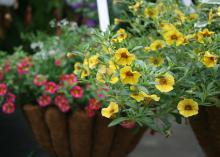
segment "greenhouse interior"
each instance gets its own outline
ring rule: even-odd
[[[0,0],[0,142],[0,157],[178,157],[220,157],[220,36],[220,0],[49,0]]]

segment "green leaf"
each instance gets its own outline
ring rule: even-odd
[[[122,122],[126,120],[128,120],[128,118],[126,117],[122,117],[118,118],[112,121],[108,126],[109,127],[111,127],[121,123]]]

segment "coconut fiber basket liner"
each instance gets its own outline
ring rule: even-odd
[[[136,146],[139,142],[143,135],[146,129],[141,129],[135,133],[133,129],[125,129],[119,126],[108,128],[109,119],[104,118],[100,115],[98,115],[94,118],[88,118],[85,112],[81,110],[78,110],[73,113],[66,114],[59,111],[56,107],[52,107],[45,109],[41,109],[40,107],[31,105],[23,105],[23,111],[28,122],[30,126],[34,136],[36,140],[44,150],[50,154],[55,157],[126,157]]]
[[[196,116],[191,119],[190,120],[191,125],[196,136],[200,144],[207,156],[208,157],[220,157],[220,109],[216,107],[202,107],[201,109],[200,107],[199,115]]]

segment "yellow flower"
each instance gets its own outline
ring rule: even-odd
[[[205,37],[206,38],[210,37],[214,35],[214,32],[210,31],[206,28],[206,29],[203,30],[199,32],[195,35],[195,38],[198,42],[203,43],[205,42],[203,41]]]
[[[137,101],[138,102],[140,102],[144,100],[147,96],[147,94],[141,91],[142,92],[136,93],[134,93],[130,94],[130,98],[131,97]]]
[[[123,65],[123,66],[132,64],[132,63],[135,59],[135,55],[128,52],[129,51],[125,48],[122,48],[118,49],[115,53],[115,57],[114,55],[115,61],[115,62],[121,65]]]
[[[88,69],[84,69],[81,74],[81,78],[83,79],[88,76],[90,75],[90,73]]]
[[[78,74],[82,68],[82,64],[80,62],[76,62],[74,65],[74,74]]]
[[[164,63],[164,59],[161,57],[150,57],[148,60],[151,65],[152,63],[152,65],[157,67],[162,65]]]
[[[166,73],[166,74],[160,77],[156,78],[155,82],[158,84],[155,85],[158,90],[162,92],[169,92],[173,90],[173,87],[175,83],[175,81],[174,77],[170,74]]]
[[[151,95],[147,95],[146,97],[155,101],[159,101],[160,99],[160,97],[155,94]]]
[[[151,42],[150,49],[154,51],[157,50],[162,49],[165,45],[163,40],[155,40],[152,44]]]
[[[127,37],[127,34],[125,30],[123,29],[119,29],[117,32],[117,41],[120,42],[124,41]]]
[[[109,106],[107,108],[103,108],[101,112],[102,116],[108,118],[110,118],[114,115],[119,112],[119,108],[118,104],[114,102],[110,102]]]
[[[188,117],[193,116],[198,114],[199,107],[197,102],[196,102],[192,99],[185,99],[181,101],[178,103],[177,109],[178,109],[180,114],[185,117]]]
[[[157,8],[146,8],[144,11],[146,17],[154,18],[158,16],[159,13]]]
[[[144,47],[144,51],[148,52],[152,50],[151,49],[150,47]]]
[[[217,15],[220,16],[220,5],[217,10]]]
[[[167,32],[166,32],[163,36],[165,40],[168,45],[176,44],[176,46],[178,46],[182,44],[183,44],[184,40],[184,38],[183,34],[176,30],[171,30]]]
[[[175,10],[175,12],[177,19],[178,19],[182,22],[184,22],[186,19],[186,17],[183,12],[179,10]]]
[[[90,70],[91,69],[95,68],[95,67],[99,62],[98,57],[100,56],[98,55],[94,55],[92,56],[88,59],[89,65]]]
[[[119,78],[116,76],[112,76],[109,82],[112,84],[114,84],[118,82]]]
[[[163,31],[167,32],[165,31],[172,31],[176,30],[176,27],[172,24],[164,22],[163,22],[161,24],[160,22],[160,27]]]
[[[136,82],[138,82],[141,75],[140,73],[136,71],[132,71],[131,67],[127,66],[123,68],[120,70],[120,77],[123,84],[129,84],[133,85],[138,83]]]
[[[136,2],[134,5],[130,6],[129,7],[129,8],[134,10],[136,12],[139,10],[143,2],[144,1],[139,1],[141,2]]]
[[[68,57],[66,58],[72,58],[76,57],[76,54],[71,52],[68,52],[66,56]]]
[[[213,67],[217,64],[218,60],[218,56],[211,54],[208,52],[206,52],[202,59],[202,63],[207,67],[209,68]]]
[[[124,21],[118,18],[115,18],[114,20],[114,24],[119,24],[123,22]]]

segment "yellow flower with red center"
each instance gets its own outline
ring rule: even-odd
[[[154,51],[157,50],[162,49],[165,45],[164,41],[162,40],[155,40],[155,41],[151,43],[150,48],[150,49]]]
[[[138,102],[140,102],[144,100],[146,98],[150,99],[151,101],[151,99],[155,101],[159,101],[160,99],[161,98],[154,94],[153,95],[149,95],[145,93],[142,91],[137,93],[132,93],[130,96]]]
[[[153,8],[145,8],[144,13],[146,17],[153,18],[157,17],[159,13],[157,8],[155,7],[156,8],[151,7]]]
[[[81,78],[83,79],[88,76],[90,75],[90,73],[89,69],[84,69],[81,74]]]
[[[114,20],[114,24],[120,24],[124,21],[118,18],[115,18]]]
[[[195,37],[196,40],[201,43],[204,43],[204,38],[208,38],[213,36],[214,34],[214,32],[212,31],[210,31],[206,28],[196,34]]]
[[[148,60],[150,64],[156,67],[160,66],[164,63],[164,59],[161,57],[150,57]]]
[[[210,53],[211,52],[206,52],[203,57],[202,59],[202,63],[207,67],[210,68],[216,66],[216,65],[218,61],[218,56],[215,55]]]
[[[192,99],[183,99],[185,100],[181,100],[178,104],[177,109],[178,109],[180,114],[185,117],[187,118],[188,117],[192,116],[197,115],[199,110],[199,106],[197,102]]]
[[[74,65],[74,74],[79,74],[79,72],[80,72],[82,68],[82,64],[80,62],[76,62]]]
[[[128,36],[125,30],[126,29],[122,29],[122,28],[118,30],[116,34],[117,34],[117,41],[120,42],[124,41],[127,37]]]
[[[88,64],[90,69],[96,68],[95,67],[99,62],[98,57],[99,59],[99,55],[97,54],[92,56],[88,59]]]
[[[190,20],[194,20],[198,19],[198,14],[196,13],[191,13],[190,15],[189,13],[188,19]]]
[[[132,71],[131,67],[127,66],[125,67],[120,70],[120,77],[123,84],[128,84],[133,85],[137,84],[141,75],[140,73],[136,71]]]
[[[131,97],[137,101],[137,102],[141,102],[142,101],[146,98],[147,94],[141,91],[142,92],[134,93],[130,94],[130,98]]]
[[[102,116],[108,118],[110,118],[114,116],[115,114],[119,112],[119,105],[118,104],[114,102],[110,102],[109,106],[107,108],[103,108],[101,112]]]
[[[135,59],[135,55],[130,53],[129,53],[128,49],[124,48],[122,48],[118,49],[115,53],[115,57],[114,55],[115,61],[116,63],[124,66],[127,65],[133,64],[132,63]]]
[[[170,74],[166,73],[166,74],[157,78],[156,77],[155,83],[156,81],[156,85],[155,85],[158,90],[162,92],[169,92],[173,90],[173,87],[175,83],[175,81],[174,77]]]
[[[176,44],[176,46],[178,46],[184,43],[184,37],[182,33],[181,33],[177,30],[171,30],[167,32],[163,35],[163,36],[165,40],[168,45]]]

